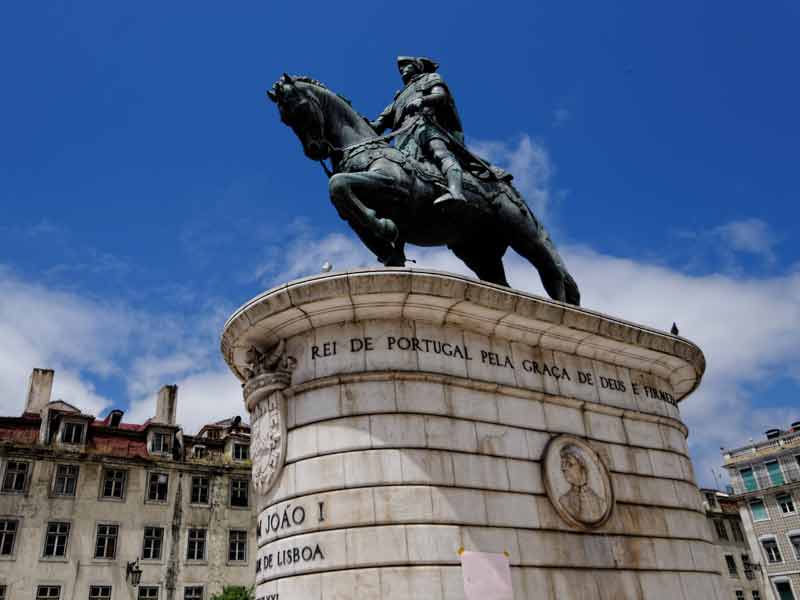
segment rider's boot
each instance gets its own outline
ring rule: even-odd
[[[461,205],[467,203],[463,193],[463,173],[459,163],[453,163],[446,169],[445,174],[447,178],[448,186],[448,192],[440,196],[434,201],[434,205],[444,208]]]

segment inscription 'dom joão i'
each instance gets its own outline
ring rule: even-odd
[[[558,380],[570,381],[581,385],[594,386],[620,393],[627,393],[629,384],[620,379],[601,376],[596,378],[594,373],[578,370],[573,371],[562,366],[524,359],[517,365],[511,356],[486,349],[471,349],[466,345],[458,344],[427,338],[385,336],[385,347],[379,349],[387,351],[409,351],[421,353],[430,353],[467,361],[477,360],[484,364],[495,367],[515,370],[519,368],[526,372]],[[311,360],[322,360],[343,353],[357,353],[377,350],[375,338],[369,336],[352,338],[344,341],[334,340],[311,346]],[[670,393],[657,388],[639,383],[630,383],[631,391],[634,396],[643,395],[648,398],[660,400],[675,405],[676,401]]]

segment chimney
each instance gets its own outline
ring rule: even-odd
[[[54,371],[51,369],[46,369],[34,368],[29,379],[29,385],[24,413],[29,412],[39,414],[44,407],[50,402],[51,395],[54,377]]]
[[[165,385],[159,390],[157,399],[156,412],[154,419],[155,422],[172,425],[174,425],[176,421],[177,395],[178,385]]]

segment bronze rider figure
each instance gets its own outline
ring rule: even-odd
[[[456,144],[464,146],[463,129],[451,94],[441,75],[436,72],[439,64],[428,58],[401,56],[396,61],[405,87],[396,94],[393,102],[370,124],[379,135],[387,128],[397,131],[407,127],[408,131],[403,131],[396,137],[396,148],[408,156],[420,160],[428,159],[433,161],[447,181],[448,192],[440,196],[434,201],[434,205],[450,206],[466,201],[463,192],[463,170],[452,148]]]

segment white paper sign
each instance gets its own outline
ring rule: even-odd
[[[463,551],[461,555],[461,561],[465,595],[467,600],[513,600],[512,582],[508,556],[499,554]]]

